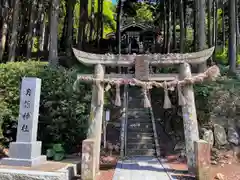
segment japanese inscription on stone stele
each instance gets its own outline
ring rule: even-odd
[[[29,121],[30,116],[30,112],[28,112],[31,105],[31,102],[28,100],[25,100],[24,103],[24,110],[27,112],[23,112],[22,117],[22,119],[27,121],[28,119]],[[22,126],[21,129],[22,132],[29,132],[28,126],[26,121]],[[27,97],[31,97],[31,89],[29,88],[27,88],[24,94],[25,94],[26,98],[27,99]]]

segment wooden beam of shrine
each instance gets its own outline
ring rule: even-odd
[[[99,54],[89,53],[82,51],[73,48],[73,52],[76,57],[78,61],[86,65],[103,64],[103,65],[112,66],[130,66],[134,64],[135,60],[139,57],[144,57],[145,60],[150,62],[148,63],[153,66],[166,65],[180,64],[184,63],[195,64],[199,64],[203,63],[212,56],[213,50],[214,52],[214,47],[211,48],[207,49],[206,49],[202,51],[190,53],[180,54],[181,53],[161,54],[156,54],[158,53],[152,54],[137,55],[135,54],[130,55],[125,55],[103,54]]]
[[[179,75],[180,74],[149,74],[148,82],[149,81],[170,81],[177,80]],[[133,74],[105,74],[104,77],[104,79],[110,79],[115,81],[120,80],[124,78],[129,79],[135,78],[135,75]],[[93,74],[78,74],[79,77],[91,78],[95,78]],[[198,74],[193,74],[193,76],[194,76]]]

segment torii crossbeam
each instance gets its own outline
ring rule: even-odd
[[[195,64],[199,64],[203,63],[208,59],[210,58],[214,50],[214,46],[210,48],[202,51],[191,53],[179,54],[181,53],[157,54],[159,53],[151,54],[143,54],[139,55],[133,54],[125,55],[103,54],[99,54],[89,53],[82,51],[78,50],[74,48],[73,49],[74,54],[78,60],[80,62],[86,65],[91,65],[100,64],[108,66],[129,66],[134,64],[135,60],[139,58],[143,58],[144,60],[149,62],[150,65],[155,66],[164,65],[179,64],[184,63]]]

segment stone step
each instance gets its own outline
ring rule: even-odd
[[[128,130],[127,135],[131,137],[128,138],[134,137],[132,138],[138,138],[139,139],[140,138],[141,140],[141,137],[149,137],[153,138],[154,135],[152,131],[152,133],[138,132],[130,132],[132,131],[129,132]]]
[[[137,143],[140,144],[155,144],[154,138],[148,138],[150,137],[146,138],[142,138],[140,139],[128,137],[127,140],[127,144]]]
[[[127,124],[130,125],[128,124],[139,123],[152,123],[152,119],[151,121],[150,117],[143,117],[139,118],[135,117],[137,118],[130,117],[130,119],[128,116]]]
[[[149,133],[141,134],[139,132],[137,133],[133,132],[135,133],[131,132],[128,132],[127,135],[127,140],[130,141],[135,141],[140,140],[140,142],[145,141],[143,140],[151,141],[149,140],[153,141],[154,137],[153,139],[153,134],[150,133],[148,134]]]
[[[128,149],[127,152],[127,156],[155,156],[156,154],[156,153],[155,149]]]
[[[133,104],[129,103],[128,106],[128,108],[140,108],[144,107],[144,104],[141,102],[137,102],[139,103]]]
[[[151,119],[149,115],[144,115],[138,116],[140,115],[132,116],[134,115],[129,115],[127,116],[128,122],[134,121],[132,122],[145,122],[150,123],[151,121]]]
[[[129,101],[140,100],[144,98],[144,95],[143,94],[139,94],[132,96],[128,94],[128,99]]]
[[[129,132],[133,132],[146,133],[153,133],[153,129],[151,128],[142,128],[137,127],[133,128],[128,128],[127,131]]]
[[[127,109],[128,111],[129,116],[130,115],[134,115],[134,116],[138,115],[139,116],[143,115],[150,114],[149,109],[139,107],[137,108],[129,108]]]
[[[127,149],[155,149],[155,144],[151,143],[145,144],[147,143],[128,143],[127,145]]]
[[[130,113],[137,114],[149,114],[149,109],[147,108],[141,108],[144,106],[139,106],[141,107],[128,107],[128,113],[129,113],[132,114]]]
[[[139,115],[145,114],[149,114],[149,109],[143,108],[141,107],[143,106],[136,108],[128,108],[128,114]]]
[[[132,111],[143,112],[144,111],[145,112],[149,112],[149,109],[147,108],[141,107],[143,108],[128,108],[128,111]]]
[[[153,134],[153,129],[151,128],[142,128],[136,127],[134,128],[127,128],[127,132],[130,133],[136,133],[140,134],[147,133]]]
[[[142,137],[153,137],[154,135],[152,131],[152,133],[142,132],[131,131],[129,132],[128,130],[127,134],[128,132],[128,136],[134,136],[135,138]]]
[[[132,107],[137,108],[142,108],[144,105],[140,103],[137,104],[139,105],[128,105],[128,108],[134,108]]]
[[[128,96],[130,97],[134,97],[133,98],[140,96],[143,96],[143,91],[139,90],[135,91],[129,90],[128,92]]]
[[[141,99],[136,99],[138,100],[134,99],[136,100],[132,100],[128,102],[128,107],[131,106],[133,106],[130,108],[142,108],[140,109],[144,108],[143,104],[144,106],[144,101]],[[139,105],[137,106],[142,105],[141,107],[134,107],[134,105]]]
[[[131,121],[131,118],[128,122],[128,128],[130,129],[135,128],[133,129],[137,128],[141,128],[152,129],[153,125],[152,127],[152,121],[150,122],[135,122]]]

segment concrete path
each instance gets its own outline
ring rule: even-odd
[[[165,171],[163,166],[160,163],[157,158],[153,157],[133,157],[126,160],[119,161],[115,170],[114,177],[113,175],[113,180],[171,180],[171,179]]]

